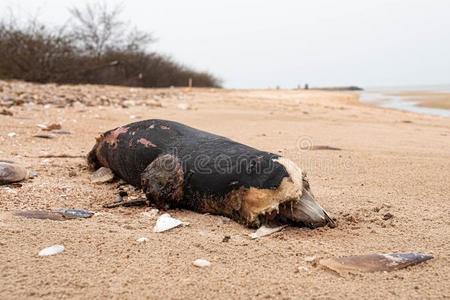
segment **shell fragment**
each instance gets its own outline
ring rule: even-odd
[[[91,175],[91,182],[94,183],[105,183],[113,180],[114,179],[114,175],[111,169],[104,167],[102,167],[97,170]]]
[[[210,267],[211,265],[211,264],[208,260],[202,259],[195,259],[197,260],[193,261],[193,265],[200,268]]]
[[[163,232],[175,228],[183,224],[180,220],[173,218],[168,214],[167,213],[162,215],[157,219],[157,220],[155,225],[152,231],[158,233]]]
[[[282,230],[286,225],[275,227],[267,227],[264,225],[262,226],[254,232],[248,235],[252,238],[250,239],[257,239],[265,236],[270,235],[274,233]]]
[[[55,245],[48,247],[41,250],[38,254],[40,256],[49,256],[57,254],[64,252],[65,249],[63,245]]]
[[[332,270],[340,274],[350,273],[367,272],[388,271],[392,271],[405,268],[414,265],[418,264],[433,258],[433,256],[420,253],[413,252],[411,253],[396,253],[380,254],[380,253],[364,255],[349,256],[334,258],[323,259],[319,261],[320,265]]]
[[[0,185],[3,184],[7,184],[21,181],[27,178],[28,177],[28,173],[26,169],[20,165],[16,163],[8,161],[0,161]]]

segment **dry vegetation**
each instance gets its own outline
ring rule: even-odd
[[[105,4],[88,5],[82,9],[76,8],[69,9],[72,16],[67,26],[51,29],[41,24],[36,20],[31,20],[22,25],[13,17],[8,21],[2,20],[0,24],[0,79],[15,79],[43,83],[49,82],[74,84],[85,83],[151,87],[187,86],[190,78],[196,87],[220,87],[220,80],[206,72],[199,72],[176,62],[168,56],[146,50],[146,46],[153,41],[152,35],[138,30],[121,21],[120,17],[121,7],[110,8]]]

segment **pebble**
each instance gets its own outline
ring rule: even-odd
[[[63,245],[55,245],[48,247],[41,250],[38,254],[38,255],[42,257],[47,256],[49,256],[57,254],[64,252],[65,249]]]
[[[394,217],[394,215],[390,213],[386,213],[383,217],[383,220],[388,220]]]
[[[316,258],[315,256],[306,256],[305,258],[304,256],[304,261],[307,262],[313,262],[317,259]]]
[[[211,265],[211,264],[208,260],[202,259],[195,259],[197,260],[193,261],[193,265],[200,268],[210,267]]]
[[[146,237],[140,237],[142,238],[138,238],[136,241],[139,243],[145,243],[149,241],[150,240]]]

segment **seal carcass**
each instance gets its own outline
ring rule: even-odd
[[[334,226],[334,222],[316,201],[312,193],[305,173],[294,163],[288,159],[273,153],[258,150],[224,137],[203,131],[172,121],[152,119],[133,123],[110,130],[98,137],[95,145],[88,155],[89,166],[93,169],[104,167],[110,168],[118,177],[139,188],[143,189],[149,201],[159,208],[184,208],[203,213],[224,215],[250,227],[256,227],[268,223],[291,223],[313,227],[328,225]]]

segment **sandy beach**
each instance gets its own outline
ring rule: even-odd
[[[20,186],[0,186],[0,299],[45,298],[103,298],[114,299],[155,298],[244,299],[252,298],[301,299],[373,298],[377,299],[450,298],[450,139],[450,118],[398,111],[361,104],[355,92],[290,90],[152,89],[87,85],[75,86],[0,81],[0,111],[5,110],[0,116],[0,159],[19,162],[38,174],[35,178],[22,182]],[[152,233],[157,216],[151,215],[149,207],[106,209],[103,205],[114,201],[118,191],[117,183],[93,184],[84,158],[100,133],[120,125],[149,118],[169,119],[231,138],[254,147],[286,156],[307,171],[312,189],[321,205],[337,220],[338,227],[314,229],[289,227],[268,237],[253,241],[247,235],[253,231],[223,217],[178,210],[168,211],[171,215],[190,224],[164,233]],[[407,252],[411,251],[430,253],[435,258],[422,264],[398,271],[340,276],[314,263],[321,258],[379,252]],[[91,219],[60,221],[27,219],[13,215],[16,210],[40,209],[51,210],[60,208],[80,208],[97,212]],[[52,140],[32,137],[43,133],[37,124],[60,123],[66,134],[56,134]],[[65,252],[54,256],[38,257],[39,250],[55,244],[65,245]],[[211,261],[210,268],[196,268],[191,262],[199,258]],[[315,150],[315,146],[331,146],[342,150]],[[136,243],[139,237],[148,237],[147,243]],[[70,154],[71,158],[51,157]],[[394,216],[385,221],[387,213]]]

